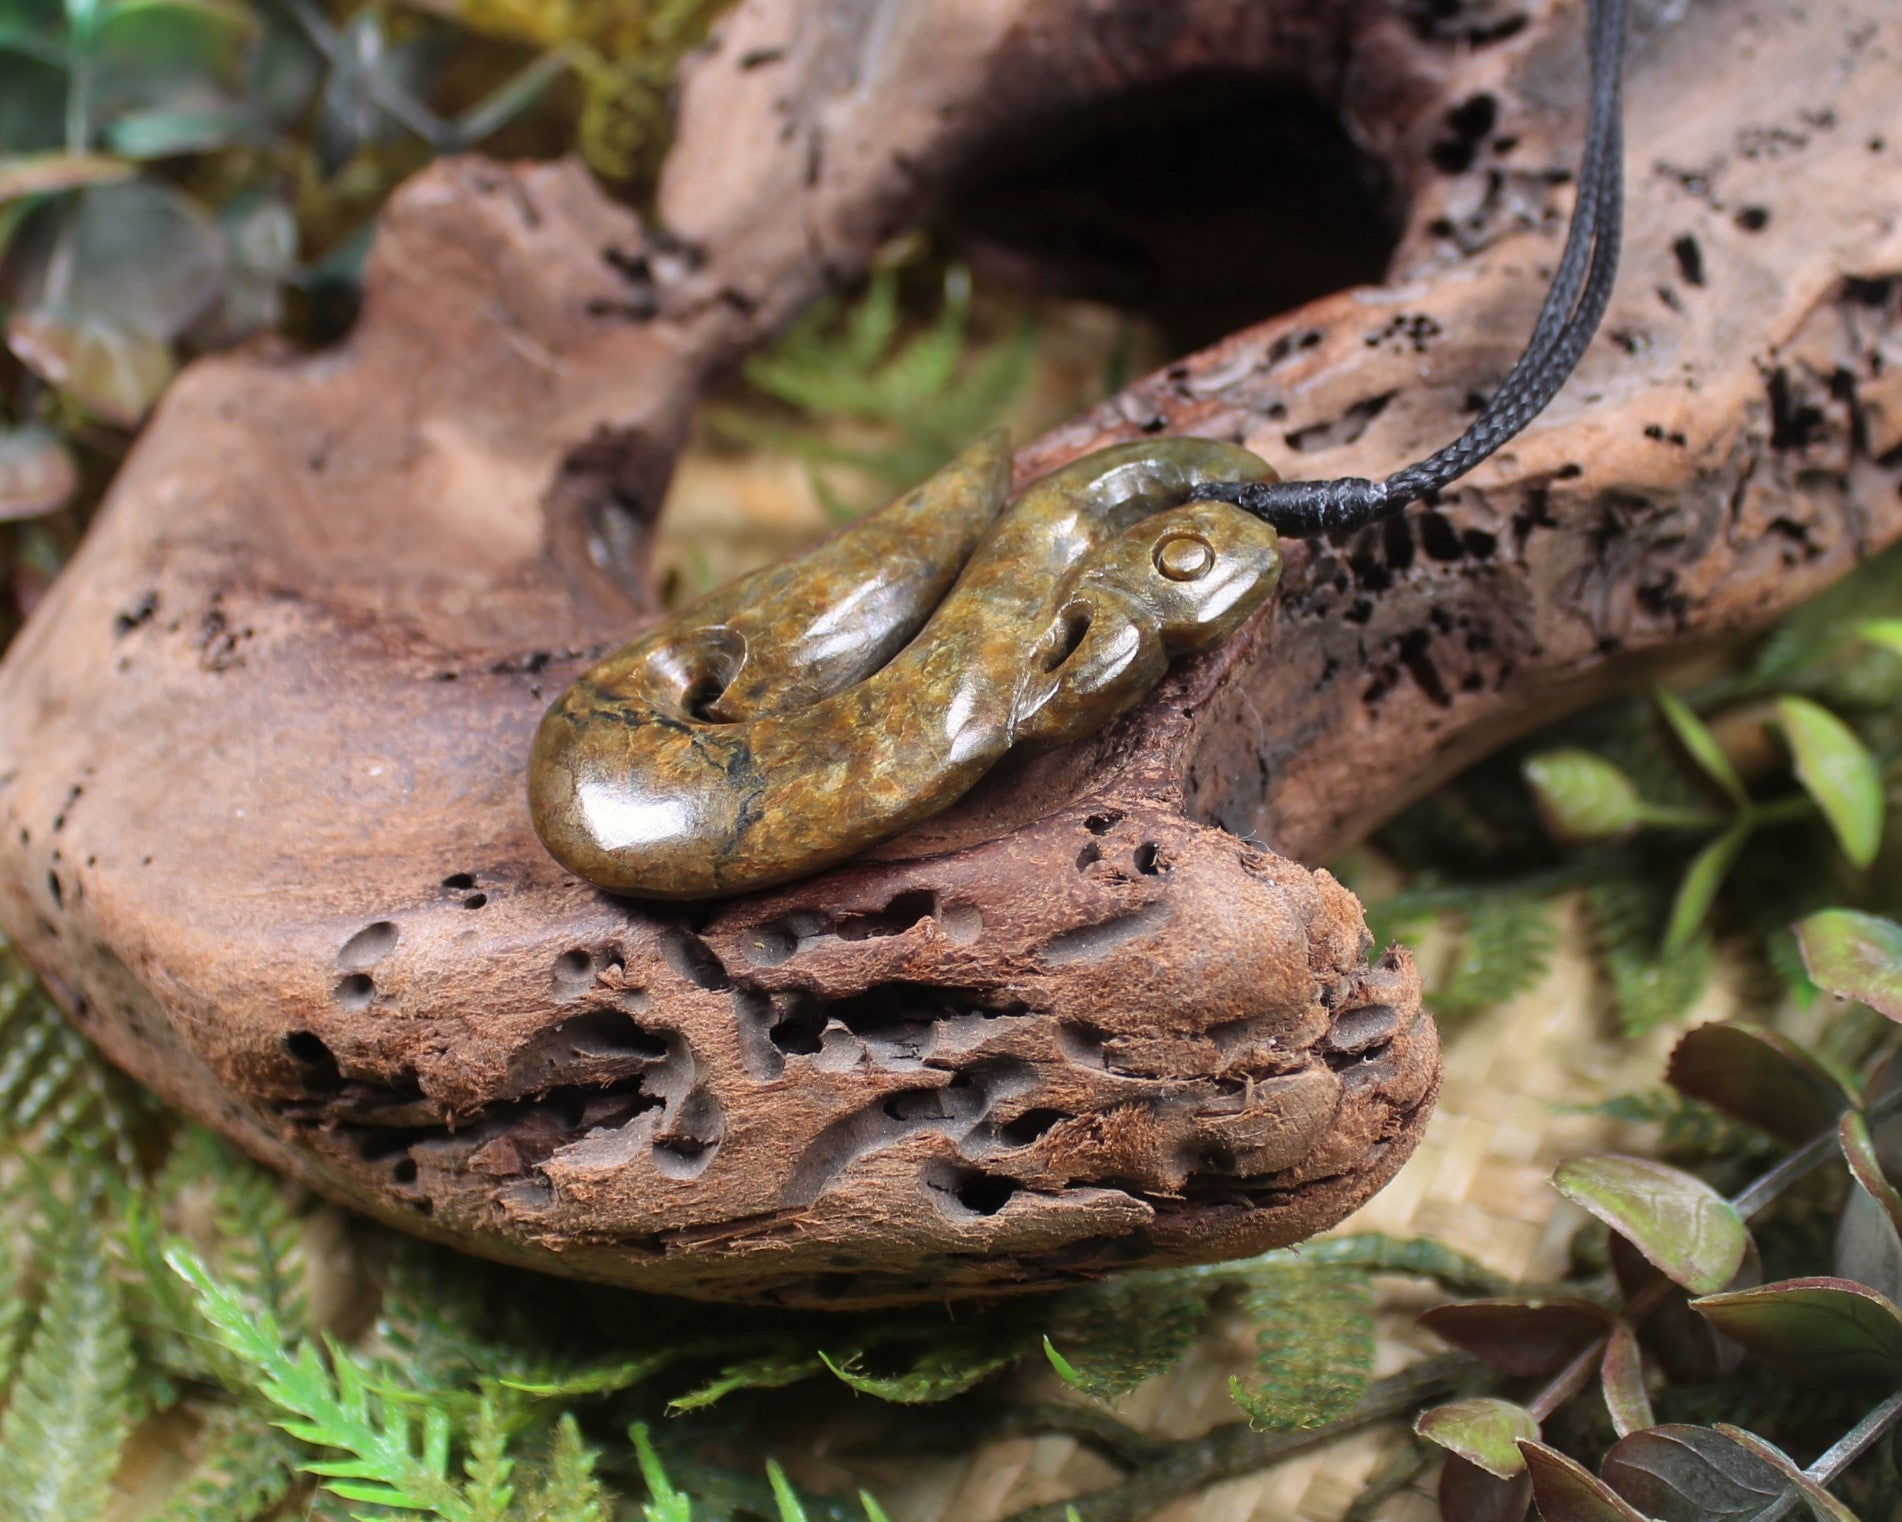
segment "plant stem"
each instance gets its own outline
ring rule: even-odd
[[[1754,827],[1791,822],[1808,817],[1817,812],[1816,804],[1805,794],[1797,794],[1767,803],[1751,803],[1745,812],[1745,816]]]
[[[1747,1218],[1761,1212],[1788,1188],[1817,1167],[1839,1154],[1839,1132],[1833,1127],[1820,1133],[1756,1179],[1729,1202],[1739,1214]],[[1902,1106],[1902,1087],[1863,1104],[1864,1114],[1872,1121]]]
[[[1748,1218],[1762,1211],[1785,1190],[1834,1155],[1838,1149],[1837,1133],[1833,1129],[1819,1134],[1755,1179],[1729,1202],[1740,1216]]]
[[[1540,1423],[1581,1392],[1601,1362],[1610,1336],[1608,1331],[1586,1347],[1539,1392],[1528,1405],[1528,1409]],[[1660,1274],[1643,1287],[1624,1308],[1621,1317],[1634,1330],[1663,1303],[1672,1287],[1672,1281]]]
[[[1902,1417],[1902,1392],[1897,1392],[1871,1411],[1853,1428],[1805,1470],[1806,1475],[1820,1484],[1829,1485]]]
[[[1136,1470],[1164,1458],[1174,1446],[1170,1440],[1154,1437],[1135,1428],[1101,1407],[1063,1402],[1043,1402],[1005,1408],[987,1429],[987,1436],[1058,1435],[1071,1437],[1126,1471]]]
[[[1064,1522],[1071,1507],[1081,1522],[1139,1522],[1172,1498],[1230,1478],[1253,1473],[1332,1442],[1372,1424],[1407,1413],[1419,1405],[1487,1377],[1487,1370],[1468,1354],[1447,1354],[1425,1359],[1373,1385],[1354,1412],[1337,1422],[1305,1431],[1264,1434],[1245,1422],[1223,1424],[1196,1438],[1162,1444],[1154,1457],[1120,1483],[1069,1500],[1032,1507],[1013,1514],[1006,1522]]]

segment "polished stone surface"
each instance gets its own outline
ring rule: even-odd
[[[1272,479],[1265,463],[1236,445],[1164,438],[1097,451],[1036,481],[1006,507],[1011,461],[999,434],[981,441],[917,489],[797,558],[742,577],[593,666],[549,709],[534,740],[528,789],[535,826],[557,859],[599,887],[644,898],[701,898],[771,886],[831,865],[949,806],[1014,746],[1052,747],[1090,733],[1131,708],[1159,679],[1173,656],[1220,641],[1271,594],[1281,569],[1275,532],[1226,504],[1183,502],[1197,482]]]

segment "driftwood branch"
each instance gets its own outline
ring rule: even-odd
[[[1169,367],[1020,454],[1020,480],[1106,442],[1168,432],[1240,440],[1290,475],[1380,474],[1448,439],[1517,352],[1561,237],[1583,97],[1578,4],[1025,0],[897,6],[745,0],[689,77],[656,232],[606,202],[576,168],[450,161],[416,178],[383,219],[361,324],[340,350],[306,357],[261,348],[196,364],[167,397],[80,554],[0,667],[0,921],[77,1021],[124,1067],[283,1168],[379,1217],[498,1258],[685,1294],[860,1305],[1047,1285],[1121,1266],[1252,1253],[1328,1226],[1392,1175],[1420,1133],[1437,1079],[1435,1041],[1406,958],[1369,952],[1352,896],[1306,867],[1477,754],[1684,648],[1756,626],[1902,533],[1902,38],[1887,0],[1645,6],[1632,47],[1627,269],[1606,332],[1552,412],[1442,503],[1347,543],[1292,548],[1280,603],[1096,739],[995,775],[956,810],[846,867],[760,897],[680,910],[615,901],[562,874],[528,828],[522,764],[538,714],[587,657],[654,615],[643,555],[691,405],[706,378],[952,193],[997,150],[1135,88],[1219,68],[1311,92],[1385,168],[1405,216],[1388,283],[1320,300]]]

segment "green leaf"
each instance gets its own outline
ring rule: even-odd
[[[12,429],[0,427],[0,522],[30,518],[58,511],[74,496],[79,484],[78,468],[70,449],[54,431],[34,424]]]
[[[213,0],[126,0],[105,9],[91,53],[91,114],[96,124],[109,125],[129,114],[163,110],[240,112],[240,95],[251,87],[246,65],[261,34],[259,17],[250,6]]]
[[[34,1255],[22,1232],[0,1232],[0,1400],[4,1400],[12,1387],[34,1307],[28,1284],[28,1277]]]
[[[0,1162],[13,1155],[32,1159],[37,1168],[108,1158],[124,1172],[136,1166],[132,1130],[144,1118],[144,1102],[53,1007],[38,983],[25,973],[0,939]]]
[[[0,1496],[5,1498],[8,1522],[94,1522],[103,1516],[112,1494],[111,1483],[134,1420],[130,1390],[134,1372],[133,1346],[112,1283],[112,1268],[90,1210],[81,1207],[67,1225],[42,1311],[0,1426]]]
[[[1437,1487],[1437,1498],[1440,1516],[1450,1522],[1523,1522],[1530,1508],[1532,1494],[1529,1472],[1523,1470],[1509,1479],[1501,1479],[1455,1454],[1447,1454],[1442,1462]]]
[[[1520,1447],[1531,1476],[1533,1494],[1543,1522],[1647,1522],[1646,1518],[1601,1480],[1567,1456],[1539,1442],[1522,1439]]]
[[[792,1488],[782,1469],[776,1461],[769,1458],[767,1462],[767,1472],[774,1498],[779,1510],[779,1522],[809,1522],[804,1506]]]
[[[897,333],[899,321],[898,274],[896,266],[888,264],[877,268],[871,273],[864,296],[845,316],[841,351],[853,367],[862,371],[872,369],[888,351]]]
[[[693,1522],[691,1501],[673,1485],[653,1446],[650,1430],[645,1423],[634,1423],[629,1434],[649,1497],[642,1509],[642,1522]]]
[[[1891,1019],[1902,1021],[1902,926],[1878,916],[1848,909],[1828,909],[1808,917],[1798,923],[1797,932],[1806,967],[1818,986],[1837,997],[1859,1001]]]
[[[1719,1422],[1713,1429],[1753,1455],[1780,1471],[1790,1486],[1801,1494],[1817,1522],[1859,1522],[1854,1514],[1822,1485],[1811,1478],[1783,1451],[1758,1436],[1733,1425]]]
[[[1856,1100],[1837,1077],[1810,1054],[1779,1033],[1732,1022],[1704,1024],[1686,1033],[1672,1050],[1666,1077],[1674,1089],[1797,1146],[1834,1127]]]
[[[1419,948],[1418,928],[1435,925],[1453,931],[1453,951],[1426,995],[1426,1002],[1441,1018],[1453,1018],[1499,1005],[1535,987],[1548,971],[1556,939],[1552,921],[1550,892],[1530,892],[1517,883],[1468,888],[1416,890],[1369,906],[1369,929],[1380,942],[1399,938]]]
[[[1750,825],[1740,822],[1716,837],[1699,852],[1682,878],[1672,906],[1663,941],[1664,956],[1680,954],[1691,945],[1703,927],[1718,891],[1749,836]]]
[[[103,135],[105,144],[114,153],[133,160],[149,160],[221,150],[239,142],[250,129],[250,121],[243,113],[232,109],[191,111],[156,109],[129,113],[112,122]]]
[[[1659,689],[1654,692],[1654,700],[1660,712],[1686,752],[1704,773],[1738,805],[1748,805],[1748,793],[1740,776],[1711,731],[1683,700],[1667,690]]]
[[[1783,730],[1793,752],[1797,777],[1825,815],[1845,855],[1859,868],[1872,865],[1881,844],[1885,799],[1880,767],[1866,746],[1842,720],[1809,699],[1791,695],[1779,699],[1778,710]]]
[[[1839,1220],[1835,1250],[1836,1275],[1859,1282],[1894,1300],[1902,1296],[1902,1197],[1885,1174],[1867,1118],[1859,1111],[1842,1115],[1838,1138],[1854,1184]]]
[[[1722,1433],[1709,1428],[1670,1423],[1622,1437],[1608,1453],[1601,1469],[1605,1479],[1643,1514],[1663,1522],[1763,1522],[1780,1515],[1791,1488],[1780,1469]]]
[[[1693,1307],[1747,1351],[1792,1377],[1824,1383],[1883,1385],[1890,1390],[1902,1383],[1902,1311],[1879,1292],[1844,1278],[1818,1277],[1779,1281],[1755,1288],[1707,1296],[1692,1302]]]
[[[1446,1403],[1426,1410],[1413,1423],[1416,1435],[1445,1449],[1499,1479],[1509,1479],[1523,1472],[1527,1465],[1518,1445],[1522,1441],[1536,1441],[1540,1435],[1538,1420],[1526,1408],[1496,1397],[1477,1396]]]
[[[57,246],[38,282],[22,293],[21,306],[68,311],[80,322],[98,322],[164,343],[179,337],[216,302],[227,277],[225,240],[213,217],[198,203],[171,186],[144,178],[87,187],[75,192]]]
[[[1461,1302],[1434,1307],[1420,1316],[1418,1323],[1453,1346],[1472,1353],[1509,1376],[1549,1378],[1570,1365],[1585,1349],[1606,1336],[1613,1319],[1603,1306],[1584,1300],[1527,1298]]]
[[[22,363],[103,421],[126,429],[140,425],[174,374],[175,361],[166,343],[108,320],[45,310],[14,313],[6,327],[6,343]]]
[[[1902,653],[1902,619],[1892,619],[1868,620],[1856,626],[1856,635],[1863,640],[1898,653]]]
[[[1601,1362],[1601,1392],[1615,1431],[1620,1437],[1652,1425],[1655,1420],[1645,1382],[1642,1355],[1637,1339],[1627,1325],[1619,1321],[1613,1325]]]
[[[1575,843],[1618,839],[1632,832],[1642,820],[1642,801],[1634,784],[1616,765],[1584,749],[1568,748],[1537,753],[1525,761],[1522,770],[1548,832],[1562,842]]]
[[[1230,1396],[1255,1425],[1271,1431],[1295,1431],[1320,1426],[1343,1417],[1357,1405],[1364,1394],[1374,1358],[1373,1295],[1367,1274],[1356,1269],[1328,1264],[1307,1265],[1295,1260],[1255,1266],[1241,1300],[1241,1311],[1255,1329],[1257,1353],[1253,1378],[1247,1383],[1231,1377]]]
[[[1730,1284],[1744,1260],[1750,1238],[1742,1220],[1730,1203],[1703,1181],[1683,1171],[1643,1158],[1600,1154],[1563,1163],[1553,1175],[1554,1188],[1629,1240],[1656,1268],[1694,1294],[1712,1294]]]
[[[1433,1280],[1451,1296],[1497,1296],[1509,1289],[1512,1282],[1474,1258],[1429,1237],[1396,1237],[1380,1232],[1344,1232],[1313,1239],[1294,1249],[1285,1249],[1239,1267],[1244,1277],[1256,1270],[1288,1263],[1309,1268],[1325,1265],[1357,1268],[1371,1274],[1403,1275]]]
[[[903,343],[896,265],[887,263],[874,270],[865,295],[848,309],[836,301],[820,303],[792,325],[776,344],[747,363],[744,373],[751,386],[806,414],[817,425],[858,424],[848,435],[833,426],[789,430],[734,407],[717,414],[717,427],[728,436],[795,452],[803,458],[823,500],[832,493],[813,467],[830,462],[867,474],[887,490],[910,486],[997,424],[1029,376],[1035,353],[1035,330],[1027,321],[1012,338],[976,347],[969,340],[970,279],[958,265],[946,270],[943,301],[932,324]]]
[[[1206,1293],[1193,1282],[1166,1276],[1123,1279],[1072,1297],[1056,1333],[1064,1340],[1062,1353],[1048,1336],[1044,1339],[1046,1355],[1064,1382],[1097,1399],[1113,1399],[1176,1366],[1193,1345],[1207,1314]]]
[[[20,199],[124,180],[134,173],[133,167],[119,159],[92,153],[48,152],[22,155],[0,155],[0,205]]]

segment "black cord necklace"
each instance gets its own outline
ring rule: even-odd
[[[825,868],[950,806],[1014,746],[1054,747],[1095,731],[1132,707],[1160,680],[1173,657],[1217,644],[1270,598],[1280,573],[1279,538],[1359,528],[1440,490],[1495,452],[1536,416],[1565,382],[1600,322],[1615,275],[1621,216],[1620,62],[1624,0],[1590,0],[1591,107],[1575,210],[1560,262],[1526,350],[1471,426],[1449,447],[1382,480],[1276,481],[1267,463],[1232,444],[1164,437],[1097,451],[1045,476],[1010,502],[1011,458],[1002,434],[981,441],[917,489],[797,559],[735,581],[589,668],[543,717],[528,766],[530,813],[550,852],[579,875],[611,891],[661,898],[698,898],[762,888]]]
[[[1191,499],[1225,501],[1265,521],[1285,536],[1300,537],[1361,528],[1439,491],[1495,453],[1543,410],[1569,377],[1600,322],[1615,280],[1622,227],[1621,69],[1624,33],[1624,0],[1591,0],[1588,25],[1592,92],[1574,212],[1559,265],[1525,351],[1480,414],[1457,440],[1434,454],[1379,481],[1350,477],[1323,481],[1207,483],[1194,488]]]

